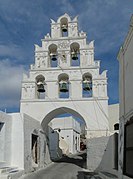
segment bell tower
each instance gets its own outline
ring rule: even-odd
[[[108,129],[108,107],[107,84],[106,71],[103,71],[101,75],[99,72],[100,66],[100,61],[94,59],[94,41],[87,43],[87,35],[84,31],[79,32],[78,27],[78,20],[77,15],[73,20],[68,14],[64,14],[55,21],[51,19],[51,34],[48,33],[42,40],[42,46],[35,45],[35,63],[30,66],[29,76],[23,74],[21,101],[20,111],[29,115],[38,120],[45,125],[52,119],[52,117],[46,118],[50,114],[54,116],[55,115],[54,111],[56,111],[56,115],[60,109],[64,109],[64,112],[68,112],[67,109],[70,109],[81,116],[86,123],[86,128],[88,136],[92,135],[93,137],[92,131],[98,131],[96,135],[99,135],[99,131],[104,131]]]

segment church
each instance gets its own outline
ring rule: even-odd
[[[7,176],[11,175],[13,176],[16,170],[16,175],[20,176],[24,173],[27,173],[44,167],[51,163],[49,150],[48,127],[49,122],[56,117],[65,113],[70,114],[83,121],[85,125],[86,137],[88,140],[90,139],[110,136],[111,132],[111,128],[116,122],[111,120],[114,119],[116,113],[115,110],[109,110],[108,100],[107,87],[107,81],[106,70],[100,73],[100,60],[95,60],[94,53],[94,41],[87,42],[87,35],[84,31],[79,31],[78,24],[78,16],[72,18],[66,13],[57,19],[57,21],[51,19],[51,32],[46,34],[42,40],[41,38],[42,46],[35,45],[35,63],[30,65],[29,74],[23,74],[20,105],[20,113],[7,114],[0,111],[0,168],[3,168],[2,172],[8,173]],[[110,119],[109,111],[114,116]]]

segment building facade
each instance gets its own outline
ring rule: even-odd
[[[129,30],[125,40],[119,51],[118,56],[119,63],[120,67],[119,72],[119,89],[120,107],[120,121],[119,140],[119,178],[129,178],[129,177],[133,178],[133,94],[132,96],[133,88],[133,15],[131,18]]]

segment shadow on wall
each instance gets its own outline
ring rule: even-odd
[[[105,150],[104,149],[104,153],[101,161],[97,169],[95,170],[104,170],[108,171],[108,170],[110,171],[112,169],[118,170],[118,133],[114,133],[114,134],[110,136]]]
[[[62,159],[62,151],[59,146],[59,142],[60,138],[59,137],[59,133],[58,132],[54,130],[49,126],[48,129],[49,133],[48,131],[48,141],[49,147],[50,157],[52,161],[55,161],[60,159],[61,157]]]
[[[114,133],[113,135],[104,137],[100,137],[96,138],[88,139],[87,146],[87,167],[90,172],[101,172],[112,173],[116,174],[116,173],[118,169],[118,133]]]

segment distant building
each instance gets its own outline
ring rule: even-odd
[[[119,73],[119,88],[120,108],[120,122],[119,141],[119,178],[127,179],[128,177],[133,178],[133,14],[130,21],[129,31],[123,44],[120,49],[118,56],[119,64],[120,68]]]
[[[62,149],[64,155],[65,154],[74,154],[80,151],[80,136],[81,132],[80,123],[77,121],[71,116],[72,117],[55,118],[52,120],[50,125],[53,130],[51,132],[50,130],[49,136],[51,139],[51,134],[53,138],[55,132],[55,140],[56,138],[56,133],[60,134],[59,135],[59,148]],[[56,143],[58,142],[57,140]]]

